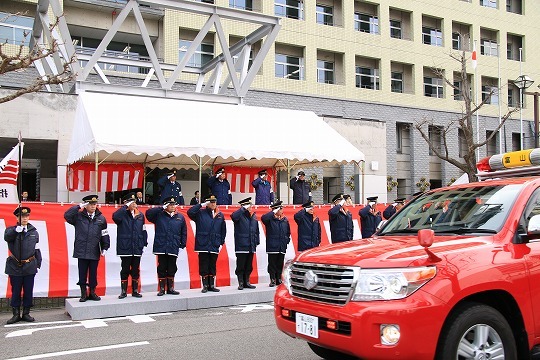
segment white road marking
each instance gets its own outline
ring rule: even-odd
[[[49,358],[67,355],[107,350],[136,346],[147,345],[150,343],[147,341],[141,341],[143,342],[138,342],[110,345],[102,346],[87,348],[71,350],[49,353],[34,355],[27,356],[7,359],[8,360],[27,360]]]
[[[31,335],[35,332],[43,330],[57,329],[61,328],[65,328],[82,326],[83,325],[79,323],[77,324],[63,325],[47,327],[43,328],[29,328],[21,330],[14,331],[7,334],[6,338]]]
[[[233,307],[228,309],[235,310],[241,310],[242,313],[254,311],[252,310],[273,310],[274,307],[272,305],[264,304],[250,304],[246,305],[239,305],[239,307]]]

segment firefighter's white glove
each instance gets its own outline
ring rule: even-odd
[[[18,234],[19,233],[23,232],[24,228],[23,227],[19,225],[18,227],[17,225],[15,230]]]

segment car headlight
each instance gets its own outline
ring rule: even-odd
[[[289,260],[285,263],[282,275],[283,279],[283,283],[291,295],[292,295],[291,282],[292,266],[294,261],[292,259],[290,260]]]
[[[405,268],[383,269],[361,269],[354,293],[351,300],[356,301],[391,300],[404,298],[413,293],[436,275],[436,267],[432,266],[426,267]]]

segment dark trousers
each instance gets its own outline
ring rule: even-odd
[[[121,256],[121,269],[120,274],[121,280],[128,280],[129,275],[131,275],[133,281],[139,279],[139,273],[140,275],[139,269],[141,258],[140,256]]]
[[[85,286],[87,285],[91,288],[95,288],[97,285],[97,271],[99,260],[79,259],[78,260],[79,280],[77,285]]]
[[[199,272],[200,276],[216,276],[216,265],[218,254],[214,253],[204,252],[198,252],[199,266]]]
[[[158,260],[157,273],[159,278],[174,277],[177,271],[177,257],[172,255],[162,254],[157,255]]]
[[[248,280],[253,268],[252,264],[253,262],[254,253],[236,253],[236,267],[235,274],[239,277],[243,277],[243,279]]]
[[[12,290],[11,307],[20,307],[21,303],[21,291],[23,291],[23,307],[29,307],[33,306],[33,291],[35,274],[30,275],[20,276],[16,276],[10,275],[9,277],[11,285]]]
[[[284,261],[285,254],[279,253],[273,254],[275,253],[271,254],[268,254],[268,273],[270,274],[270,278],[274,278],[275,274],[281,274],[283,269]]]

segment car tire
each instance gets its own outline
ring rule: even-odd
[[[502,314],[492,307],[486,305],[475,303],[466,305],[455,311],[445,327],[441,336],[439,343],[436,359],[443,360],[455,360],[476,359],[475,354],[479,351],[483,351],[490,356],[484,358],[494,359],[517,360],[517,351],[516,342],[511,328],[508,322]],[[486,334],[482,339],[478,339],[478,332]],[[502,347],[503,354],[499,353]]]
[[[326,348],[310,343],[308,343],[309,346],[314,353],[320,357],[327,360],[352,360],[357,359],[357,358],[337,351]]]

